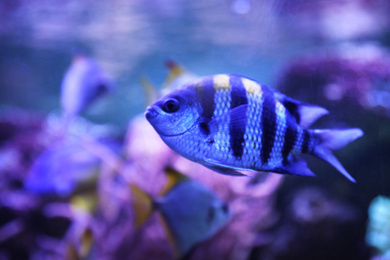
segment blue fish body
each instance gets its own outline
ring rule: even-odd
[[[251,79],[237,75],[220,74],[201,78],[193,82],[182,86],[163,97],[147,109],[145,116],[159,134],[163,141],[172,149],[181,155],[191,160],[202,164],[211,169],[220,173],[234,175],[241,175],[241,171],[269,171],[286,174],[313,176],[314,174],[298,156],[302,154],[310,154],[326,161],[332,165],[349,179],[354,180],[330,151],[344,146],[364,134],[360,129],[330,130],[310,130],[306,128],[319,117],[328,113],[327,109],[297,101]]]
[[[95,60],[82,54],[80,54],[75,56],[71,65],[64,76],[61,87],[61,104],[65,114],[70,117],[78,115],[94,101],[109,92],[114,88],[113,82],[103,69],[99,66]]]
[[[135,220],[135,227],[139,227],[149,218],[153,211],[157,211],[161,217],[162,223],[167,233],[168,241],[172,244],[174,251],[174,259],[186,259],[191,253],[191,249],[200,243],[212,237],[224,227],[228,223],[231,218],[231,214],[229,210],[229,206],[220,199],[214,192],[197,181],[193,180],[171,168],[165,168],[168,180],[165,187],[161,192],[161,198],[154,199],[147,194],[134,184],[130,184],[130,188],[132,199],[132,206],[134,210]]]

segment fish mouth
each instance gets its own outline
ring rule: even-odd
[[[154,118],[159,114],[157,110],[156,112],[156,109],[151,106],[147,107],[145,114],[146,119],[149,120],[153,119]]]
[[[144,114],[146,118],[151,124],[160,136],[163,136],[170,137],[182,135],[184,134],[195,127],[196,127],[197,123],[196,121],[191,127],[180,133],[172,134],[168,134],[164,132],[166,131],[161,130],[160,127],[158,127],[156,120],[153,120],[160,114],[164,115],[164,111],[157,105],[150,105],[152,106],[148,106]]]

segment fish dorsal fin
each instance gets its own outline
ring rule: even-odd
[[[279,92],[276,92],[275,97],[281,101],[284,106],[289,112],[296,120],[298,124],[304,128],[307,128],[319,118],[329,113],[329,111],[322,107],[295,100]]]
[[[149,218],[153,211],[153,200],[150,195],[147,194],[143,191],[136,185],[134,184],[130,184],[131,198],[131,202],[134,212],[135,223],[135,227],[138,228]]]
[[[164,188],[163,188],[159,194],[160,197],[164,196],[166,194],[174,187],[179,183],[185,181],[189,180],[189,178],[176,170],[170,167],[166,167],[165,170],[165,171],[167,178],[167,182]]]

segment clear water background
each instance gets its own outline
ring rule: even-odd
[[[298,20],[299,14],[288,1],[223,1],[219,0],[183,1],[164,0],[160,1],[88,1],[5,1],[0,4],[0,103],[46,113],[60,107],[59,100],[60,87],[62,78],[71,61],[72,55],[79,50],[84,50],[96,59],[116,80],[119,89],[104,101],[86,112],[87,117],[97,122],[114,122],[123,130],[131,117],[144,111],[144,92],[139,82],[141,76],[149,78],[154,85],[159,86],[163,83],[167,71],[163,64],[168,58],[183,64],[189,70],[199,75],[222,73],[237,73],[252,77],[271,86],[275,85],[277,76],[285,64],[292,59],[310,51],[325,50],[339,41],[324,41],[317,30],[318,23],[305,13],[303,20],[307,19],[307,25],[302,29],[302,19]]]

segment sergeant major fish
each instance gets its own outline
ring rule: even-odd
[[[329,163],[351,181],[355,182],[354,178],[348,173],[333,154],[332,150],[341,148],[364,134],[362,130],[357,128],[339,130],[323,129],[308,130],[308,126],[320,117],[328,113],[327,109],[298,101],[246,77],[235,75],[220,74],[201,78],[193,82],[184,85],[161,98],[147,109],[145,116],[168,146],[179,154],[191,160],[201,164],[217,172],[232,175],[242,175],[241,171],[268,171],[284,174],[315,176],[304,160],[298,157],[302,154],[309,154],[317,157]]]
[[[222,201],[210,190],[201,184],[185,176],[171,168],[167,168],[166,171],[168,180],[167,184],[161,193],[161,198],[154,199],[139,188],[136,184],[131,184],[132,204],[135,216],[135,226],[140,227],[149,217],[153,211],[157,211],[161,218],[167,233],[168,240],[173,247],[175,258],[181,258],[189,254],[198,243],[202,242],[211,237],[221,229],[230,219],[230,214],[228,206]]]

